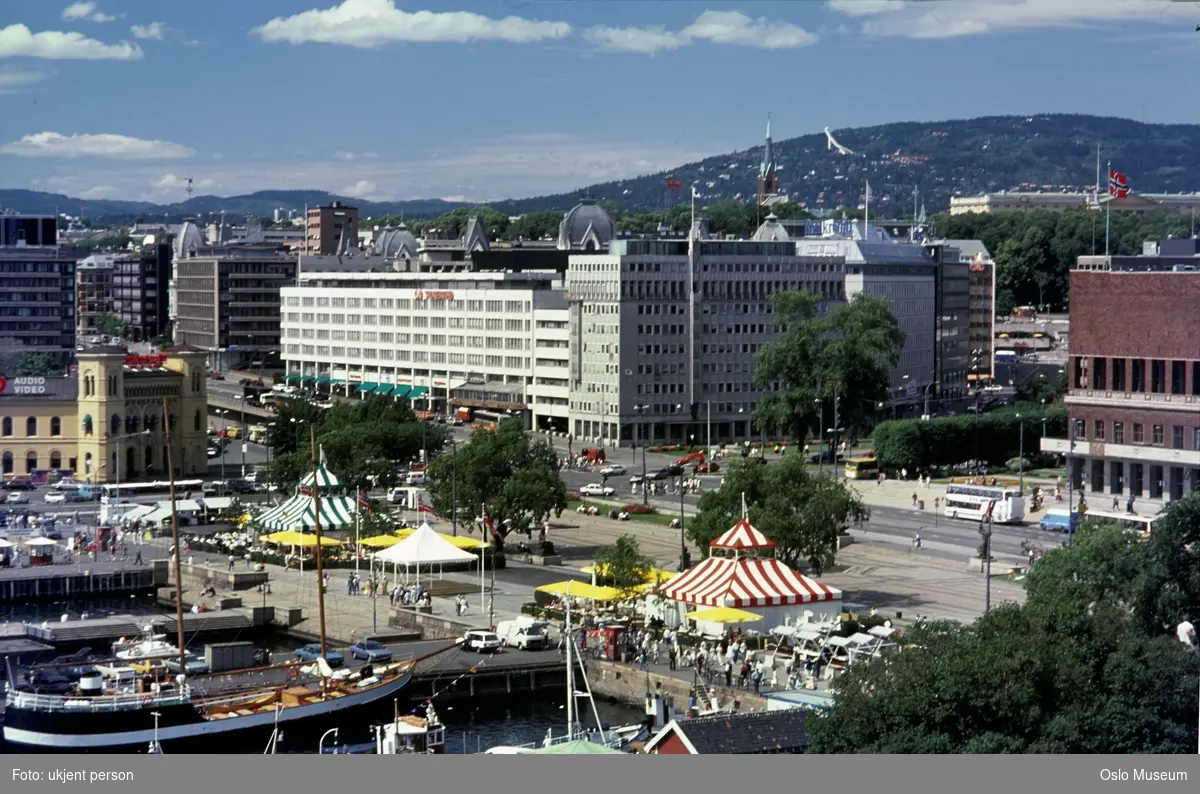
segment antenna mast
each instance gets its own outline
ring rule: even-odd
[[[193,178],[189,177],[188,176],[185,190],[188,196],[189,202],[192,197],[194,191]]]

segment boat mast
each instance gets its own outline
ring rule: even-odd
[[[164,397],[163,404],[163,422],[165,434],[168,477],[174,566],[174,577],[176,586],[175,599],[177,627],[177,638],[180,668],[180,676],[185,677],[187,673],[186,666],[186,650],[182,602],[183,586],[181,575],[181,567],[175,480],[172,451],[171,424],[167,401]]]
[[[573,682],[573,665],[572,654],[573,636],[571,632],[571,589],[568,585],[566,598],[565,621],[564,629],[565,637],[566,662],[567,712],[567,742],[573,738],[575,729],[574,711],[575,707],[575,694]]]
[[[322,556],[322,541],[320,515],[319,482],[318,460],[314,426],[310,426],[310,439],[313,473],[313,485],[312,489],[316,551],[317,590],[319,619],[320,649],[322,661],[327,662],[327,645]],[[325,676],[322,671],[322,695],[325,695]]]

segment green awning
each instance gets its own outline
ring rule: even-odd
[[[314,376],[304,376],[299,380],[303,384],[308,384],[314,382],[315,380]]]
[[[316,383],[319,385],[327,385],[333,382],[332,378],[323,376],[316,379]]]
[[[378,386],[378,384],[373,382],[360,383],[358,387],[360,393],[366,393],[373,392]]]
[[[404,397],[408,395],[412,387],[408,385],[396,385],[392,394],[393,397]]]
[[[375,393],[382,396],[386,396],[390,394],[395,387],[391,384],[382,384],[377,388]]]
[[[290,383],[297,382],[301,380],[301,376],[297,374],[289,374],[283,377],[283,382]]]
[[[329,383],[333,385],[343,385],[347,382],[343,379],[335,378],[329,378]]]
[[[424,396],[429,392],[429,388],[424,386],[414,386],[408,396],[411,399],[416,399]]]

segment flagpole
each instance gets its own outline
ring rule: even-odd
[[[1111,204],[1113,197],[1113,192],[1110,184],[1106,205],[1105,251],[1105,266],[1107,270],[1110,266],[1110,239],[1111,217]],[[1108,164],[1110,179],[1110,183],[1112,178],[1111,161]]]
[[[871,195],[869,181],[866,181],[864,218],[863,235],[863,240],[866,240],[868,236],[869,220],[869,207]]]
[[[361,552],[360,539],[360,529],[362,504],[361,489],[356,489],[355,536],[355,574],[358,575],[360,567],[360,556]]]
[[[484,546],[481,550],[480,559],[480,585],[481,601],[480,605],[481,617],[486,611],[485,563],[485,558],[488,546],[490,542],[488,537],[486,507],[482,502],[481,505],[481,532],[483,536]]]

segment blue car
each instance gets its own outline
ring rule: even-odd
[[[300,648],[295,651],[295,657],[299,660],[305,662],[314,662],[321,657],[321,651],[320,644],[316,643],[311,643]],[[327,650],[326,662],[332,667],[340,667],[344,662],[344,658],[342,653],[334,650]]]
[[[352,659],[360,659],[372,663],[384,663],[392,660],[392,651],[379,642],[370,640],[363,640],[349,647],[349,653]]]

